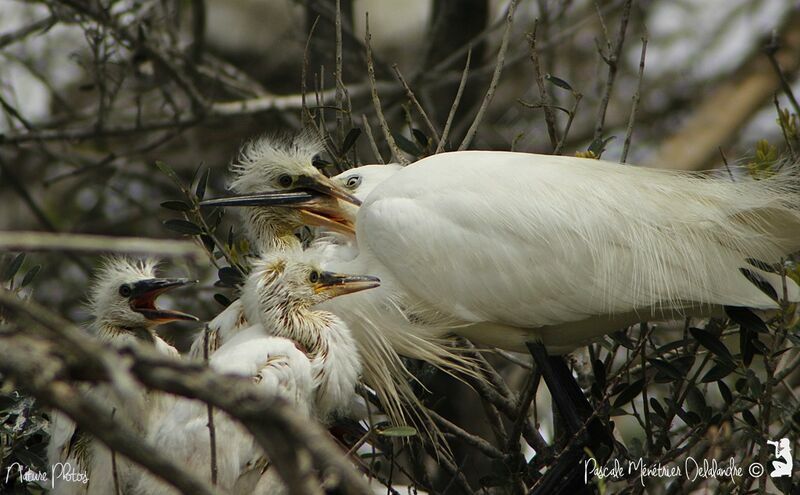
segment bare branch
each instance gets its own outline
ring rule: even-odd
[[[635,123],[636,114],[640,100],[641,88],[645,64],[646,49],[648,41],[647,35],[642,38],[642,45],[639,68],[637,88],[632,99],[632,106],[624,143],[623,150],[620,161],[622,163],[626,162]]]
[[[39,251],[62,252],[97,253],[124,253],[138,255],[159,255],[173,257],[183,257],[195,260],[205,259],[206,254],[201,248],[191,241],[184,241],[131,237],[117,237],[83,234],[70,234],[24,231],[0,231],[0,251]]]
[[[605,123],[606,113],[619,65],[630,15],[632,0],[626,0],[622,10],[617,40],[612,52],[605,56],[601,51],[601,56],[608,66],[608,74],[595,125],[594,139],[599,139],[602,135]]]
[[[383,132],[394,158],[403,165],[407,165],[409,161],[401,151],[394,140],[383,112],[379,97],[375,79],[375,71],[372,59],[372,53],[370,41],[371,37],[369,29],[369,20],[367,13],[366,24],[366,29],[365,42],[367,53],[367,62],[369,79],[373,104]]]
[[[466,60],[457,92],[452,105],[439,143],[436,149],[435,153],[439,153],[443,151],[448,139],[450,130],[464,90],[468,76],[471,59],[472,51],[468,50]]]

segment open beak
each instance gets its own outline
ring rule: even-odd
[[[349,218],[347,205],[342,204],[343,200],[353,204],[360,204],[360,200],[342,191],[332,182],[322,175],[322,181],[316,180],[313,187],[306,181],[300,179],[296,182],[301,189],[289,192],[267,192],[205,200],[200,203],[201,206],[264,207],[285,207],[299,209],[303,222],[308,225],[320,227],[351,236],[355,235],[355,226],[353,220]],[[330,181],[330,187],[325,183]]]
[[[200,320],[192,315],[178,311],[162,309],[158,308],[155,303],[159,295],[169,290],[197,282],[186,278],[170,279],[153,278],[139,281],[131,285],[131,294],[129,298],[131,309],[141,314],[149,320],[160,323],[164,323],[177,320],[194,321]]]
[[[330,298],[374,288],[380,286],[380,279],[374,276],[362,275],[346,275],[329,272],[322,272],[316,284],[314,289],[316,293],[324,293]]]

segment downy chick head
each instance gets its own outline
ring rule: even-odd
[[[332,313],[313,309],[314,305],[338,296],[377,287],[380,281],[375,277],[364,275],[343,275],[322,270],[312,261],[307,260],[300,250],[263,256],[255,265],[243,290],[242,299],[249,321],[260,321],[268,333],[295,341],[311,362],[315,393],[315,411],[318,418],[324,422],[348,408],[362,368],[357,345],[345,323]]]
[[[366,275],[352,275],[333,273],[322,269],[298,248],[282,252],[274,252],[262,255],[254,264],[242,291],[242,301],[248,321],[260,321],[272,332],[272,326],[291,323],[304,323],[296,319],[305,317],[312,319],[316,316],[310,313],[312,307],[332,298],[380,286],[380,281],[377,277]]]
[[[315,168],[314,164],[323,148],[322,141],[307,131],[293,138],[262,137],[245,144],[240,151],[239,157],[231,166],[234,177],[229,187],[235,195],[230,197],[210,199],[202,202],[203,206],[236,206],[244,208],[244,217],[250,238],[266,250],[277,245],[283,247],[295,244],[291,238],[294,231],[303,225],[324,226],[329,229],[353,235],[354,225],[341,215],[341,202],[361,203],[340,185],[334,182]]]
[[[177,311],[158,308],[155,303],[158,296],[168,290],[194,282],[183,278],[157,278],[156,273],[157,261],[150,259],[138,260],[122,257],[106,258],[96,275],[91,287],[88,305],[98,327],[115,332],[150,333],[158,325],[177,320],[197,321],[197,317]]]

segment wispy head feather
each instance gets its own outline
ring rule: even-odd
[[[324,150],[323,142],[313,131],[305,131],[293,136],[262,136],[246,143],[240,150],[238,159],[232,163],[230,168],[234,178],[230,185],[230,189],[238,193],[251,193],[282,189],[277,180],[282,174],[297,175],[304,175],[319,173],[313,166],[313,158]]]

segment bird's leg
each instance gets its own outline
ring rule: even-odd
[[[583,483],[582,470],[576,469],[576,465],[585,459],[584,447],[588,446],[590,440],[584,419],[591,415],[591,406],[562,358],[549,355],[541,343],[527,343],[529,350],[546,383],[558,411],[564,420],[569,438],[567,446],[556,462],[551,465],[532,493],[537,494],[566,493],[592,493],[592,489]],[[597,426],[590,423],[590,429],[595,430]]]
[[[570,372],[566,364],[562,358],[549,355],[542,344],[529,342],[527,346],[546,384],[558,411],[564,419],[568,432],[573,435],[577,434],[584,427],[584,423],[577,408],[581,407],[587,411],[591,411],[591,407]]]

